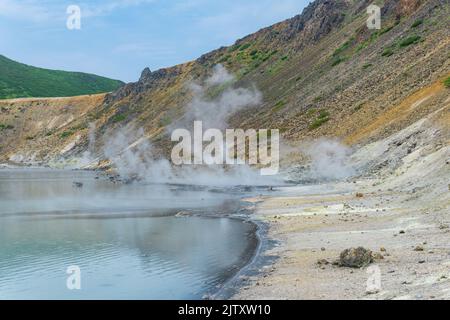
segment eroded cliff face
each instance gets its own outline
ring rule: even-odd
[[[31,125],[48,116],[50,107],[43,105],[28,112],[29,102],[0,102],[2,106],[26,110],[14,112],[14,117],[2,111],[0,118],[2,124],[31,129],[2,130],[0,161],[31,160],[27,157],[12,157],[18,154],[33,154],[34,161],[47,163],[57,158],[69,159],[81,156],[89,148],[89,128],[95,127],[95,159],[102,160],[105,156],[102,151],[112,133],[123,128],[142,128],[145,137],[151,141],[158,153],[167,155],[171,145],[168,129],[184,117],[186,108],[193,96],[190,84],[203,82],[213,71],[214,66],[221,64],[236,78],[226,85],[212,87],[207,95],[212,100],[217,99],[226,88],[257,88],[262,94],[261,103],[239,110],[228,119],[229,126],[235,128],[280,128],[283,139],[297,141],[325,136],[342,138],[350,144],[364,145],[411,124],[427,114],[449,105],[445,98],[449,92],[441,83],[450,73],[448,20],[449,2],[442,0],[386,0],[382,5],[382,30],[368,30],[366,8],[372,1],[318,0],[309,5],[302,14],[264,29],[237,41],[233,46],[220,48],[202,56],[197,60],[169,68],[153,71],[145,68],[138,82],[128,84],[116,91],[94,101],[80,97],[78,101],[64,102],[53,111],[69,122],[62,121],[55,134],[49,134],[47,128]],[[414,108],[399,117],[395,112],[401,105],[419,103],[413,97],[430,85],[434,88],[426,108]]]
[[[87,137],[85,133],[87,129],[79,120],[87,117],[88,113],[102,105],[105,94],[61,98],[30,98],[7,100],[0,100],[0,121],[3,125],[0,136],[0,157],[2,162],[33,164],[44,164],[61,157],[70,150],[83,147]]]

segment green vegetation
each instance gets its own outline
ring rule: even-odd
[[[275,106],[272,110],[274,112],[276,112],[282,109],[283,109],[283,108],[286,104],[287,103],[283,100],[281,100],[277,102]]]
[[[417,35],[413,35],[399,41],[399,42],[392,44],[388,47],[385,48],[381,55],[385,57],[388,57],[394,54],[396,48],[401,48],[406,47],[412,44],[414,44],[420,41],[421,37]]]
[[[322,118],[328,118],[330,115],[328,111],[324,110],[319,110],[319,119]]]
[[[317,111],[317,110],[313,108],[308,110],[307,109],[306,115],[309,117],[315,114]]]
[[[275,74],[281,70],[284,65],[286,61],[286,59],[280,58],[279,60],[274,63],[274,64],[269,67],[268,72],[271,74]]]
[[[228,51],[231,52],[233,52],[239,49],[240,47],[240,45],[236,44],[232,46],[231,46]]]
[[[411,28],[415,28],[423,24],[423,19],[419,19],[415,21],[411,26]]]
[[[367,48],[374,40],[378,38],[378,32],[374,32],[376,33],[372,33],[369,38],[360,43],[356,48],[355,51],[357,53],[363,49]]]
[[[0,131],[7,130],[15,129],[13,128],[15,127],[9,124],[5,125],[7,124],[0,124]]]
[[[67,130],[60,134],[60,138],[62,138],[63,139],[68,137],[74,134],[75,133],[74,130],[70,129],[71,130]]]
[[[126,115],[124,114],[117,114],[113,116],[112,119],[113,123],[117,123],[122,121],[126,119]]]
[[[256,69],[264,62],[265,62],[278,52],[277,50],[271,51],[267,50],[265,51],[253,50],[248,54],[244,52],[239,52],[237,56],[236,57],[239,62],[247,64],[247,66],[241,70],[242,75],[245,75],[252,71]],[[269,72],[271,71],[270,69]]]
[[[356,47],[355,52],[357,53],[363,49],[367,47],[368,43],[366,42],[367,41],[363,42]]]
[[[390,25],[392,26],[388,26],[378,31],[372,32],[369,37],[369,38],[364,41],[357,46],[355,50],[356,53],[367,47],[373,42],[376,40],[382,35],[390,31],[394,28],[395,25]]]
[[[19,63],[0,55],[0,99],[28,97],[60,97],[99,93],[113,91],[123,84],[121,81],[106,78],[90,74],[75,72],[58,71],[39,68]]]
[[[362,67],[364,70],[374,65],[370,63],[367,63],[362,66]]]
[[[243,51],[249,48],[252,44],[250,43],[245,43],[247,44],[243,44],[239,49],[239,51]]]
[[[410,45],[418,42],[421,38],[421,37],[417,35],[412,35],[414,36],[410,36],[400,41],[399,44],[400,47],[406,47]]]
[[[335,66],[346,60],[347,59],[339,56],[338,56],[334,58],[331,64],[333,66]]]
[[[378,32],[378,35],[382,35],[390,31],[394,28],[394,25],[392,25],[387,27],[386,27],[382,29]]]
[[[344,52],[348,50],[351,46],[355,39],[355,37],[352,37],[345,42],[333,52],[332,56],[333,58],[331,64],[333,66],[335,66],[339,64],[347,59],[347,57],[340,55]]]
[[[443,82],[443,83],[446,88],[450,88],[450,76],[446,78]]]
[[[312,124],[309,126],[309,130],[313,130],[318,128],[330,120],[330,114],[328,111],[324,110],[320,110],[318,111],[319,113],[318,118],[314,120]]]
[[[231,56],[232,55],[228,54],[226,55],[219,60],[218,63],[223,63],[228,62],[231,57]]]
[[[237,62],[242,66],[241,71],[240,69],[238,78],[243,76],[260,67],[262,63],[266,62],[268,60],[278,52],[277,50],[269,51],[271,50],[264,50],[252,49],[254,50],[241,51],[241,50],[237,53],[233,55],[232,59]],[[229,59],[228,62],[232,62]],[[264,70],[260,71],[264,73]]]
[[[334,51],[333,56],[337,56],[349,48],[351,44],[354,40],[354,38],[352,37],[344,43],[338,48]]]
[[[269,58],[278,53],[278,50],[274,50],[274,51],[267,53],[263,58],[262,56],[262,61],[264,61],[264,62],[268,60]]]
[[[309,127],[310,130],[313,130],[318,128],[324,124],[325,123],[329,121],[329,118],[319,118],[315,120]]]
[[[382,56],[388,57],[394,54],[394,50],[391,48],[385,48],[383,52],[382,51]]]

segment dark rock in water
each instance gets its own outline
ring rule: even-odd
[[[125,184],[132,184],[132,183],[141,181],[141,179],[138,175],[134,174],[135,175],[131,175],[131,176],[124,179],[123,180],[122,182]]]
[[[109,179],[112,183],[116,183],[120,181],[120,177],[118,176],[109,176]]]
[[[373,262],[373,257],[371,251],[362,247],[354,248],[347,249],[341,252],[339,260],[339,265],[343,267],[360,268],[368,265]]]
[[[79,182],[73,182],[73,186],[78,188],[82,188],[83,187],[83,183]]]
[[[176,217],[187,217],[192,216],[191,212],[187,211],[182,211],[178,212],[175,216]]]

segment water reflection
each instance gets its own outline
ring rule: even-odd
[[[237,220],[224,218],[217,219],[196,217],[182,218],[161,215],[180,209],[211,210],[223,210],[223,203],[236,198],[234,194],[202,191],[172,190],[167,185],[163,191],[154,186],[118,186],[104,180],[95,180],[92,173],[77,173],[75,178],[71,172],[0,172],[0,299],[43,299],[191,299],[200,298],[207,292],[212,291],[246,263],[252,254],[255,245],[254,226]],[[70,265],[79,265],[82,272],[82,291],[71,291],[66,288],[66,268]],[[80,190],[74,189],[72,183],[74,178],[85,185]],[[146,212],[146,216],[132,215],[137,212]]]

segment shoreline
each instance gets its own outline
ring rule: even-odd
[[[236,199],[236,205],[210,214],[203,210],[190,214],[199,217],[236,219],[255,226],[254,234],[257,242],[247,262],[241,267],[215,291],[205,292],[205,299],[234,299],[238,300],[279,299],[450,299],[450,245],[448,241],[450,234],[450,220],[446,215],[450,210],[450,203],[446,156],[448,149],[443,147],[417,165],[396,172],[355,178],[353,180],[301,185],[276,187],[274,191]],[[367,292],[366,288],[368,279],[367,268],[356,269],[339,267],[332,264],[343,250],[361,246],[369,249],[378,256],[372,265],[380,268],[382,285],[376,292]],[[423,167],[437,168],[422,182],[416,176]]]
[[[261,253],[266,258],[273,258],[256,276],[248,278],[231,298],[240,300],[255,299],[432,299],[450,299],[450,251],[448,221],[445,217],[449,207],[448,197],[430,202],[422,200],[429,194],[426,189],[419,193],[415,190],[388,192],[388,188],[379,188],[381,182],[374,178],[367,178],[362,180],[281,188],[281,194],[247,199],[255,203],[255,211],[251,218],[268,224],[267,239],[280,242],[278,246]],[[367,282],[370,275],[367,268],[344,268],[333,265],[342,250],[359,245],[371,250],[378,258],[370,265],[379,268],[381,275],[381,288],[372,293],[367,290]],[[356,196],[361,191],[362,197]]]
[[[251,212],[246,203],[242,201],[242,197],[238,197],[231,202],[227,202],[225,207],[202,208],[186,209],[188,214],[177,216],[181,209],[160,209],[166,211],[160,214],[148,213],[148,209],[129,209],[125,211],[117,208],[117,212],[111,212],[105,213],[104,209],[92,210],[77,210],[65,211],[64,216],[61,216],[60,211],[50,211],[3,214],[0,216],[6,219],[19,217],[29,219],[33,219],[37,217],[47,219],[114,219],[157,218],[161,217],[184,218],[189,218],[194,217],[204,219],[225,219],[238,221],[240,223],[251,224],[251,229],[247,234],[246,248],[243,253],[239,258],[239,263],[236,264],[236,270],[230,272],[230,274],[225,276],[221,285],[217,290],[208,290],[203,293],[205,298],[210,299],[227,299],[237,292],[239,283],[239,279],[242,275],[247,273],[256,260],[261,257],[260,253],[266,246],[266,237],[261,235],[267,231],[267,226],[262,222],[251,220]],[[0,166],[0,172],[29,171],[48,172],[65,172],[70,173],[75,170],[52,169],[45,167],[7,167]],[[97,173],[105,175],[101,178],[106,181],[110,181],[108,174],[101,171]],[[76,170],[74,171],[91,173],[91,170]]]
[[[267,266],[270,262],[264,255],[264,252],[271,248],[271,241],[267,234],[269,227],[267,223],[242,216],[243,217],[228,217],[231,219],[236,219],[240,220],[244,223],[249,223],[255,226],[254,236],[255,234],[256,245],[250,258],[235,274],[225,281],[219,290],[207,297],[208,300],[229,300],[242,289],[243,284],[242,282],[249,278],[254,277],[260,274],[259,268]]]

